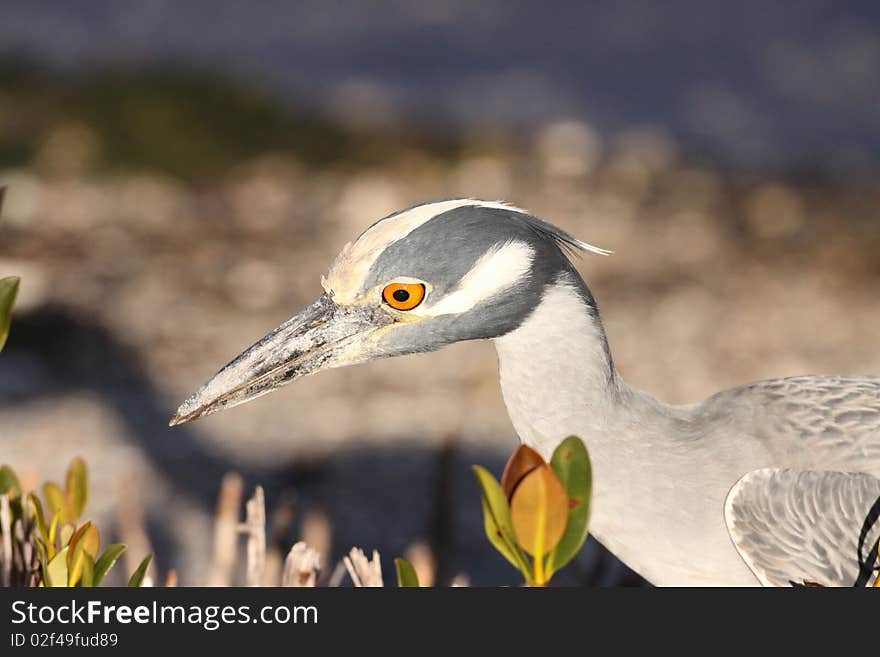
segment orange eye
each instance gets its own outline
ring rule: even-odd
[[[384,301],[393,308],[403,311],[407,311],[415,308],[421,303],[425,295],[425,288],[424,284],[418,283],[391,283],[384,288],[382,293]]]

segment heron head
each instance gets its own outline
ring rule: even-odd
[[[457,199],[418,205],[378,221],[341,252],[322,281],[324,295],[237,356],[180,407],[170,424],[177,425],[250,400],[302,377],[323,370],[392,356],[431,351],[455,342],[499,337],[517,328],[539,303],[547,286],[580,281],[566,252],[582,248],[603,254],[608,252],[584,243],[517,208],[500,203]]]

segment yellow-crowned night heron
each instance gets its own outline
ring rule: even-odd
[[[579,248],[606,254],[517,208],[500,203],[460,199],[417,205],[378,221],[342,251],[323,280],[324,295],[230,362],[179,408],[171,424],[178,424],[248,401],[305,375],[379,358],[429,351],[463,340],[492,339],[498,351],[502,395],[520,439],[547,457],[560,440],[573,433],[585,439],[593,461],[595,488],[591,530],[598,540],[652,583],[682,585],[811,582],[848,585],[869,580],[880,522],[875,523],[880,489],[880,378],[810,376],[756,383],[719,393],[698,404],[673,407],[627,385],[615,370],[596,303],[568,257]]]

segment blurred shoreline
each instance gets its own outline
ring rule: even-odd
[[[109,66],[133,78],[156,67],[232,75],[300,102],[310,111],[374,131],[410,124],[421,129],[445,124],[457,130],[518,132],[570,117],[588,122],[605,139],[614,140],[635,125],[662,126],[689,153],[724,166],[783,170],[836,170],[843,176],[880,165],[880,16],[872,0],[812,0],[794,3],[712,0],[556,2],[552,8],[526,1],[467,3],[460,0],[435,0],[429,4],[389,0],[335,4],[312,1],[250,4],[227,0],[156,1],[123,4],[96,0],[4,3],[0,32],[2,51],[21,53],[70,75]]]

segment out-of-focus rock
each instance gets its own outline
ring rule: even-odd
[[[761,239],[773,239],[789,237],[795,234],[803,227],[805,220],[803,202],[793,191],[779,184],[765,184],[756,189],[749,197],[746,210],[746,218],[750,229]]]
[[[600,160],[602,148],[601,139],[591,126],[584,122],[569,120],[550,124],[541,129],[535,137],[535,149],[547,177],[574,177],[590,175]]]
[[[35,168],[50,177],[65,178],[83,175],[94,167],[100,154],[100,145],[98,137],[91,129],[84,125],[72,123],[65,123],[57,126],[46,135],[35,157]]]

